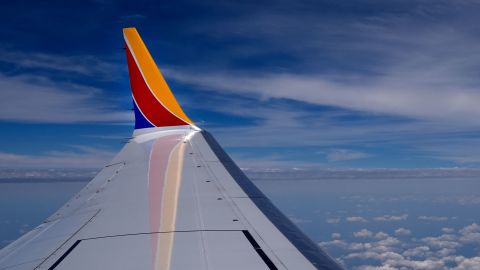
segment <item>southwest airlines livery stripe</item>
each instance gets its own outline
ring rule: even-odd
[[[185,146],[182,142],[183,135],[175,134],[162,137],[153,143],[150,155],[148,180],[149,200],[149,214],[150,228],[151,232],[172,232],[170,233],[154,233],[150,234],[151,239],[152,257],[152,270],[170,269],[171,254],[173,245],[175,227],[178,196],[181,180],[181,172],[183,165],[183,155]]]
[[[186,115],[181,108],[164,79],[161,73],[135,28],[124,28],[124,35],[126,46],[126,50],[131,86],[135,104],[134,108],[136,117],[136,129],[152,127],[157,127],[187,125],[193,125],[193,123]]]
[[[158,127],[167,126],[171,126],[188,125],[188,123],[172,114],[160,103],[150,90],[148,86],[145,82],[140,71],[135,63],[133,56],[128,48],[126,49],[127,59],[130,77],[130,82],[134,101],[141,114],[154,126]],[[136,118],[136,126],[139,124]],[[149,127],[147,126],[141,126],[139,128]]]
[[[133,98],[133,103],[135,119],[135,129],[147,128],[154,127],[154,125],[146,119],[146,118],[140,110],[137,105],[135,100]]]

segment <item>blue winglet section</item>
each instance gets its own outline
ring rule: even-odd
[[[154,127],[144,116],[137,106],[134,100],[133,102],[135,118],[135,129],[139,129],[146,128]]]

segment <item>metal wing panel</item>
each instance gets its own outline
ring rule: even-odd
[[[203,130],[198,140],[194,140],[203,156],[207,156],[211,164],[217,161],[223,165],[231,177],[225,177],[221,170],[214,170],[222,175],[221,180],[227,187],[226,189],[234,199],[237,206],[261,238],[268,236],[265,240],[265,244],[268,245],[279,258],[282,263],[286,265],[288,269],[307,269],[313,267],[319,269],[341,269],[337,262],[328,255],[323,250],[300,231],[289,219],[285,217],[245,175],[215,140],[212,135]],[[232,183],[236,183],[247,196],[241,196],[237,187]],[[306,259],[310,262],[306,264],[302,259]],[[291,256],[298,252],[300,256]]]
[[[8,248],[9,252],[6,254],[2,254],[2,258],[0,262],[0,269],[8,269],[13,266],[18,266],[19,269],[32,269],[46,260],[52,254],[64,243],[70,239],[94,217],[96,213],[94,212],[85,212],[63,218],[47,223],[42,224],[32,231],[32,234],[28,234],[21,245],[14,244],[13,248]]]
[[[178,204],[179,210],[177,214],[176,230],[241,230],[244,228],[237,222],[233,220],[239,220],[230,204],[220,187],[213,179],[204,163],[201,163],[196,153],[190,144],[185,152],[196,154],[187,155],[186,154],[183,171]],[[194,223],[191,219],[195,219]]]
[[[108,165],[76,195],[61,208],[36,228],[0,251],[0,269],[9,269],[13,267],[17,269],[49,269],[73,246],[76,241],[89,238],[142,233],[150,233],[148,198],[148,179],[150,152],[154,140],[161,140],[165,136],[174,134],[178,139],[175,144],[179,143],[186,133],[184,129],[170,129],[153,136],[145,136],[138,140],[133,140],[127,144],[112,162]],[[102,250],[99,249],[95,251],[101,254]],[[77,269],[82,269],[80,264]],[[150,249],[149,245],[144,249]]]
[[[181,269],[338,269],[332,260],[320,253],[321,264],[311,260],[312,256],[299,248],[299,242],[306,239],[265,197],[245,176],[228,157],[208,133],[182,128],[171,128],[137,136],[127,144],[118,156],[107,166],[79,193],[35,230],[0,252],[0,269]],[[308,252],[320,251],[309,246],[307,241]]]

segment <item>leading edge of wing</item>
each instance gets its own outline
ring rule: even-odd
[[[308,237],[269,200],[242,171],[229,156],[209,132],[202,130],[201,133],[205,140],[231,176],[261,211],[275,226],[317,269],[333,270],[344,269],[339,264]]]

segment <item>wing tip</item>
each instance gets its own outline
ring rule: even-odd
[[[130,32],[135,32],[139,33],[138,32],[136,28],[136,27],[124,27],[122,30],[124,34]]]
[[[135,105],[135,112],[136,120],[135,129],[154,127],[179,126],[184,125],[196,126],[184,112],[167,84],[135,27],[127,27],[123,29],[131,87]]]

